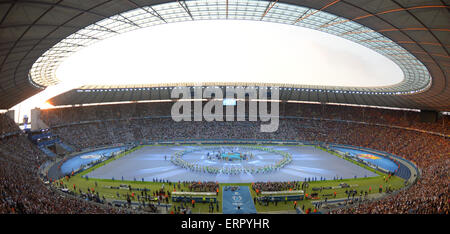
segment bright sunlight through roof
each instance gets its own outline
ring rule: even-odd
[[[273,83],[303,85],[343,86],[352,87],[373,87],[394,85],[404,80],[404,74],[398,65],[384,56],[368,48],[340,37],[310,29],[288,25],[264,22],[231,20],[217,21],[193,21],[155,26],[126,33],[104,40],[81,50],[68,58],[61,64],[56,73],[58,79],[67,84],[71,83],[79,85],[159,84],[193,82],[228,82]]]

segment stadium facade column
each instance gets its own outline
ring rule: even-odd
[[[41,129],[45,129],[49,128],[42,120],[40,117],[41,113],[41,110],[38,108],[36,108],[31,110],[31,131],[36,131]]]
[[[8,110],[6,113],[6,117],[7,115],[10,119],[15,120],[15,110]]]

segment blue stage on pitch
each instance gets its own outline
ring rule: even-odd
[[[230,160],[230,159],[233,160],[240,160],[241,158],[241,154],[239,153],[224,153],[220,155],[222,156],[220,157]]]
[[[248,187],[246,186],[223,186],[222,208],[224,214],[257,214],[256,209],[254,204]],[[231,189],[234,187],[235,189]]]
[[[202,146],[146,146],[109,163],[88,173],[89,178],[109,179],[125,177],[123,179],[133,181],[135,178],[139,180],[152,181],[154,178],[168,180],[172,182],[185,181],[212,181],[222,183],[243,183],[277,181],[304,181],[305,178],[322,177],[330,180],[337,176],[345,178],[364,177],[375,177],[377,174],[322,150],[311,146],[263,146],[265,147],[286,152],[292,154],[292,162],[284,168],[271,173],[247,174],[234,175],[202,173],[194,172],[187,169],[176,166],[170,160],[170,156],[181,150],[194,149]],[[224,167],[239,166],[262,166],[273,164],[282,159],[282,156],[268,152],[255,151],[245,152],[255,155],[248,160],[235,160],[231,161],[223,160],[208,160],[207,153],[211,151],[206,149],[203,151],[199,151],[183,156],[186,161],[204,166],[208,166],[215,165]],[[72,165],[68,170],[79,168]]]
[[[346,153],[348,153],[353,156],[355,156],[362,160],[370,163],[389,171],[392,172],[397,171],[398,167],[393,161],[379,154],[376,154],[371,152],[367,152],[362,150],[352,149],[341,147],[332,147],[332,149]]]
[[[106,157],[110,157],[112,154],[125,149],[127,148],[123,146],[121,147],[116,147],[98,150],[93,151],[80,154],[72,158],[71,158],[62,164],[61,169],[62,173],[67,174],[71,173],[71,172],[79,169],[79,168],[84,166],[90,163],[100,159],[102,156]]]

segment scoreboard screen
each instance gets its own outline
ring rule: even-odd
[[[223,100],[223,106],[236,106],[236,99],[226,98],[224,99]]]

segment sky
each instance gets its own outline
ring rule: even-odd
[[[68,90],[84,85],[156,84],[161,83],[196,82],[254,82],[362,87],[369,87],[391,85],[401,82],[404,77],[403,72],[394,62],[372,50],[353,42],[330,34],[296,26],[256,21],[218,20],[209,21],[191,21],[160,25],[125,33],[102,41],[85,48],[68,57],[57,69],[56,76],[61,82],[58,86],[49,87],[39,94],[14,107],[16,112],[28,113],[31,108],[38,107],[42,108],[51,107],[45,102],[50,98]]]

